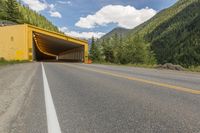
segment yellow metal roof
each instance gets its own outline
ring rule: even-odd
[[[37,27],[32,25],[26,24],[29,29],[30,27],[33,31],[41,33],[47,35],[55,37],[60,39],[64,39],[63,40],[75,43],[82,45],[87,45],[87,43],[88,45],[87,40],[80,39],[73,37],[68,36],[60,33],[47,30]]]

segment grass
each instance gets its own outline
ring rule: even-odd
[[[188,68],[189,71],[196,72],[200,72],[200,66],[192,66]]]
[[[93,62],[93,64],[99,64],[108,65],[121,66],[135,67],[148,68],[154,68],[158,65],[148,64],[120,64],[105,62]]]
[[[20,61],[14,60],[12,61],[0,60],[0,66],[11,65],[15,64],[24,63],[29,62],[25,60],[24,61]]]
[[[122,66],[136,67],[145,68],[155,68],[159,65],[155,64],[120,64],[105,62],[93,62],[93,64],[100,64],[107,65]],[[188,68],[185,68],[186,71],[193,72],[200,72],[200,66],[192,66]]]

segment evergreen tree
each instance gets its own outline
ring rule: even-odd
[[[59,32],[58,28],[55,26],[43,16],[32,10],[25,6],[20,4],[21,2],[21,0],[15,1],[17,0],[0,0],[0,20],[7,20],[18,23],[25,23],[29,24],[52,31]]]
[[[7,0],[6,3],[6,19],[14,22],[19,22],[20,18],[19,6],[16,0]]]
[[[119,34],[115,33],[115,35],[113,37],[113,45],[114,43],[113,47],[113,51],[114,61],[115,63],[119,63],[120,62],[118,58],[118,54],[121,50],[120,47],[121,43],[120,45],[121,42]]]
[[[5,5],[3,1],[1,0],[0,1],[0,19],[5,19],[6,18]]]
[[[105,57],[105,61],[108,62],[112,62],[113,64],[114,60],[114,49],[113,45],[114,47],[114,42],[113,38],[106,38],[108,39],[103,40],[102,44],[104,57]]]
[[[95,41],[94,37],[92,37],[92,42],[90,50],[90,58],[94,61],[99,61],[100,59],[100,53],[99,48]]]

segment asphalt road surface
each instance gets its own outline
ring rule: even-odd
[[[11,122],[9,132],[14,133],[88,133],[200,133],[200,74],[196,73],[170,71],[166,70],[147,69],[139,68],[117,66],[97,65],[89,65],[77,63],[33,63],[34,66],[31,71],[35,71],[24,102],[19,112]],[[30,73],[26,73],[28,78]]]

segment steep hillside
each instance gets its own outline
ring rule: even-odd
[[[148,42],[151,42],[151,46],[154,51],[156,55],[156,57],[159,63],[163,63],[170,62],[176,64],[180,64],[185,66],[192,65],[200,65],[200,1],[195,1],[189,5],[173,17],[162,23],[158,26],[151,32],[146,35],[145,38]]]
[[[0,0],[0,20],[3,20],[5,23],[5,20],[11,21],[17,23],[25,23],[34,25],[45,29],[58,32],[59,31],[57,27],[55,26],[43,16],[34,11],[30,10],[29,8],[24,6],[20,4],[15,0]]]
[[[136,30],[134,29],[139,29],[137,30],[137,34],[142,35],[142,36],[153,31],[155,28],[164,22],[175,16],[185,8],[189,5],[195,2],[199,2],[199,0],[177,0],[179,1],[172,6],[168,8],[161,11],[152,18],[146,22],[131,30],[133,31],[130,31],[130,35],[134,35]]]
[[[102,50],[102,58],[108,58],[110,59],[105,61],[127,64],[128,63],[145,63],[143,64],[151,63],[155,63],[155,60],[158,64],[171,63],[178,64],[182,65],[186,67],[192,66],[196,66],[200,65],[200,0],[180,0],[169,8],[163,10],[157,14],[149,20],[133,29],[129,30],[122,39],[118,37],[109,37],[110,33],[104,36],[108,36],[108,38],[103,40],[100,44],[100,50]],[[96,43],[99,44],[99,42]]]
[[[168,62],[176,64],[180,64],[186,67],[193,65],[200,65],[200,60],[199,43],[200,45],[199,36],[199,27],[200,19],[199,21],[200,9],[200,0],[179,0],[176,4],[171,7],[160,12],[151,19],[135,28],[130,31],[128,36],[134,38],[141,37],[146,43],[146,44],[150,45],[151,49],[155,54],[156,59],[159,64],[163,64]]]
[[[23,23],[26,23],[37,26],[41,28],[42,28],[53,31],[59,32],[58,28],[54,25],[48,20],[43,16],[34,11],[30,10],[29,8],[24,6],[20,6],[20,11],[22,18],[21,18]]]

